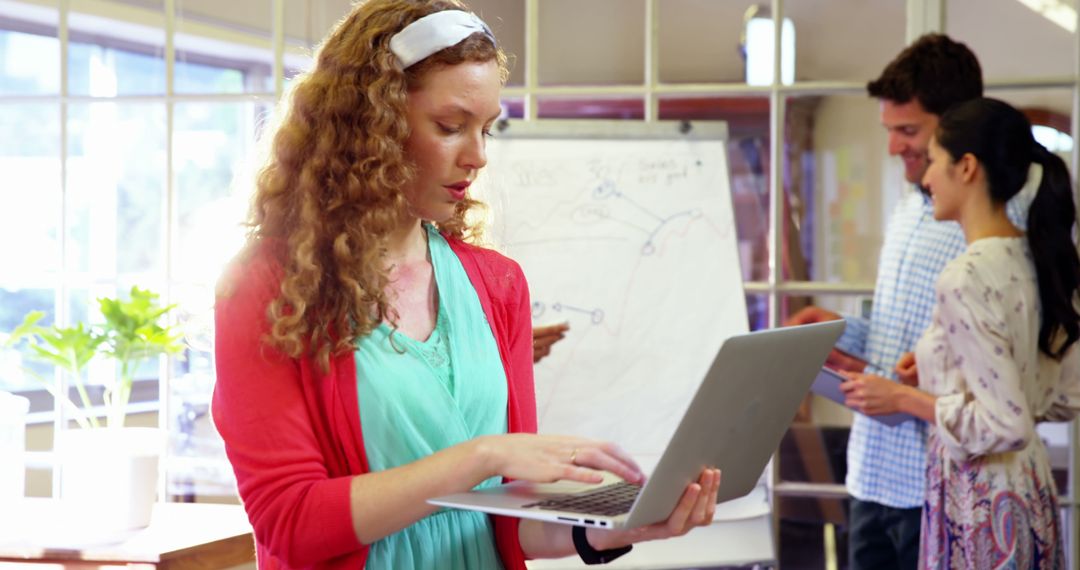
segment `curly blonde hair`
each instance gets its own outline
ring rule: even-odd
[[[484,33],[476,33],[402,71],[388,45],[392,36],[414,20],[445,9],[467,9],[459,0],[373,0],[357,4],[349,15],[339,22],[319,47],[313,69],[295,80],[285,114],[273,137],[269,158],[258,174],[250,219],[249,250],[265,240],[275,240],[283,272],[279,296],[267,307],[272,329],[265,341],[292,357],[313,356],[324,373],[328,370],[330,355],[351,351],[359,339],[393,316],[386,293],[389,280],[384,257],[387,234],[396,228],[408,206],[402,188],[416,172],[404,150],[409,131],[406,116],[407,95],[429,70],[460,63],[496,61],[505,83],[507,58]],[[465,217],[479,202],[469,199],[459,203],[452,218],[439,224],[440,231],[467,240],[475,237],[476,229]]]

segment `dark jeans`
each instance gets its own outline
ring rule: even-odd
[[[861,501],[853,498],[851,504],[849,534],[849,556],[850,570],[913,570],[917,568],[922,508],[902,509],[894,508],[876,503]]]

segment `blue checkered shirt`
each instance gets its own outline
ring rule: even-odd
[[[865,356],[869,363],[865,371],[895,380],[894,367],[902,354],[911,350],[929,325],[935,300],[934,285],[945,264],[967,248],[959,223],[934,221],[931,201],[915,189],[901,199],[890,221],[881,254],[870,320],[848,316],[846,331],[837,346],[850,352]],[[853,497],[895,508],[916,508],[922,506],[924,498],[927,423],[915,419],[891,427],[856,413],[848,444],[846,487]],[[1026,227],[1026,206],[1015,199],[1008,204],[1009,217],[1020,228]]]

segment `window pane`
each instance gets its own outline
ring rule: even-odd
[[[10,289],[0,286],[0,339],[6,340],[7,334],[20,324],[30,311],[42,311],[46,316],[36,324],[43,326],[51,326],[55,321],[55,288],[32,288]],[[44,382],[51,382],[53,378],[53,367],[35,360],[30,350],[21,345],[18,349],[9,349],[0,347],[0,390],[12,392],[44,390]]]
[[[502,118],[520,119],[524,117],[524,99],[516,99],[506,98],[501,101],[501,104],[505,112],[505,116]]]
[[[0,103],[0,132],[19,136],[0,136],[0,171],[5,173],[5,183],[0,191],[4,205],[0,210],[0,241],[6,245],[0,249],[0,287],[19,287],[28,282],[38,281],[57,274],[59,267],[59,234],[58,229],[60,200],[59,105],[55,103]]]
[[[875,100],[860,94],[856,95],[807,96],[787,98],[784,165],[785,185],[791,198],[787,231],[789,279],[873,283],[884,230],[897,199],[912,188],[904,179],[900,161],[888,156],[885,134],[878,121],[878,106]]]
[[[48,325],[54,321],[56,292],[60,271],[59,225],[60,215],[59,105],[54,103],[1,103],[0,108],[0,133],[19,133],[19,136],[0,137],[0,168],[7,180],[0,192],[4,207],[0,208],[0,246],[0,336],[14,329],[31,310],[44,311],[46,316],[39,324]],[[52,378],[52,367],[39,364],[28,358],[29,352],[0,350],[0,390],[14,391],[42,389],[31,374],[47,380]]]
[[[640,0],[592,0],[588,2],[577,0],[547,0],[539,3],[539,32],[538,77],[540,85],[585,84],[599,85],[612,84],[641,84],[644,79],[644,2]]]
[[[846,316],[857,316],[869,318],[872,306],[873,292],[869,290],[865,293],[833,294],[801,295],[787,295],[781,299],[782,304],[779,317],[784,320],[808,305],[815,305]]]
[[[846,453],[848,432],[853,418],[853,412],[842,405],[820,396],[808,394],[794,423],[789,430],[780,446],[780,464],[779,479],[787,481],[818,483],[843,484],[846,471]],[[844,315],[869,316],[872,295],[838,295],[786,296],[781,299],[780,316],[782,322],[807,305],[815,305]]]
[[[246,78],[251,77],[251,91],[265,92],[270,68],[265,62],[253,63],[230,59],[226,60],[201,57],[195,52],[185,52],[178,55],[175,71],[175,92],[180,93],[237,93],[245,91]]]
[[[1060,130],[1069,131],[1072,108],[1073,89],[1069,88],[1053,89],[1044,88],[1038,89],[1013,89],[987,88],[986,96],[1003,100],[1025,112],[1030,120],[1034,123],[1049,124]],[[1070,164],[1072,158],[1065,154],[1066,164]]]
[[[947,4],[946,31],[951,37],[968,45],[979,58],[984,77],[988,80],[1073,75],[1076,71],[1076,2],[1029,2],[1013,0],[949,0]],[[1041,14],[1034,8],[1040,6],[1055,12],[1052,17]]]
[[[836,568],[848,569],[847,516],[849,505],[847,499],[781,496],[776,498],[774,509],[779,513],[779,545],[777,554],[779,566],[786,569],[813,569],[828,568],[830,559],[837,563]]]
[[[768,279],[768,234],[770,225],[769,206],[770,187],[769,128],[769,100],[764,97],[714,97],[710,98],[664,98],[659,101],[658,117],[662,120],[717,120],[726,122],[729,130],[728,163],[733,206],[740,252],[743,279],[747,281],[763,281]],[[751,315],[751,328],[755,326],[755,316]],[[767,320],[767,310],[760,317]]]
[[[905,47],[906,22],[905,3],[888,0],[830,0],[826,2],[784,2],[784,17],[792,19],[795,35],[795,78],[800,81],[827,80],[852,80],[862,82],[878,76],[885,65]],[[980,7],[978,12],[965,12],[966,19],[978,22],[982,18],[971,18],[971,14],[983,12]],[[844,38],[844,41],[829,41],[829,38]]]
[[[706,0],[666,0],[658,3],[659,45],[659,80],[664,83],[711,82],[745,83],[745,60],[739,38],[743,36],[743,20],[747,9],[755,5],[751,0],[743,0],[718,2]]]
[[[241,225],[245,218],[253,183],[251,175],[256,165],[250,164],[257,128],[263,124],[269,111],[268,107],[252,103],[178,103],[175,107],[174,156],[176,231],[173,274],[175,281],[212,288],[226,262],[241,246],[245,232]]]
[[[549,97],[537,99],[538,109],[538,118],[578,119],[629,119],[640,120],[644,118],[644,101],[640,98],[618,98],[606,99],[594,98],[586,99]]]
[[[177,321],[187,346],[182,359],[174,359],[170,384],[170,460],[167,471],[169,494],[186,498],[192,496],[222,496],[235,494],[235,481],[229,464],[224,454],[223,444],[210,419],[210,400],[214,386],[213,284],[201,285],[178,285],[173,287]]]
[[[175,42],[176,46],[175,91],[179,93],[265,93],[272,90],[273,45],[271,0],[257,0],[243,3],[213,3],[201,7],[183,3],[178,5]]]
[[[1067,496],[1071,493],[1069,475],[1068,477],[1069,461],[1070,437],[1071,425],[1067,423],[1041,423],[1036,426],[1038,434],[1046,446],[1052,469],[1052,473],[1060,496]]]
[[[68,86],[70,94],[104,97],[120,95],[156,95],[165,93],[164,26],[163,0],[145,0],[138,5],[118,1],[94,3],[95,10],[73,11],[69,14],[70,37],[69,51]]]
[[[86,287],[72,287],[68,292],[70,323],[83,323],[87,326],[100,326],[105,322],[100,310],[100,298],[118,299],[124,301],[130,299],[130,292],[133,285],[160,295],[164,293],[163,282],[160,277],[141,275],[127,275],[114,282],[103,281]],[[84,374],[85,382],[91,386],[103,386],[120,377],[120,367],[115,359],[99,356],[90,361]],[[155,357],[135,362],[134,381],[156,381],[160,375],[160,361]],[[132,393],[132,402],[158,399],[156,388],[152,386],[147,388],[139,387]],[[95,399],[100,394],[95,390],[90,390],[91,398]],[[162,305],[166,302],[159,297],[158,303]]]
[[[67,203],[69,242],[69,267],[81,281],[88,283],[121,279],[144,287],[164,270],[162,249],[165,175],[165,108],[163,104],[117,103],[94,103],[69,105],[68,146],[69,150]]]
[[[338,21],[346,16],[350,7],[350,2],[285,2],[285,36],[284,73],[286,85],[297,75],[310,69],[314,62],[312,58],[316,47]]]
[[[469,2],[469,7],[491,27],[501,49],[508,54],[511,73],[508,82],[508,86],[520,86],[524,84],[525,40],[525,0],[473,0]]]
[[[270,106],[252,103],[180,103],[175,106],[174,155],[176,234],[173,256],[173,300],[178,306],[176,317],[188,346],[183,359],[174,359],[171,385],[171,424],[168,486],[170,494],[180,496],[232,495],[235,483],[220,440],[209,419],[209,404],[214,382],[213,333],[214,285],[223,267],[242,245],[244,234],[242,225],[253,186],[252,175],[258,165],[252,164],[254,142],[270,111]]]
[[[770,328],[768,320],[769,296],[764,294],[745,294],[746,299],[748,322],[749,330],[753,331],[766,329]]]
[[[0,95],[29,95],[58,94],[60,87],[60,56],[59,43],[56,36],[57,22],[56,3],[37,3],[32,5],[19,2],[0,3]]]
[[[1066,133],[1071,131],[1073,88],[1010,89],[989,88],[985,91],[986,96],[1003,100],[1024,112],[1030,122],[1034,125],[1044,125]],[[1066,150],[1060,146],[1053,150],[1071,167],[1072,163],[1072,150]]]

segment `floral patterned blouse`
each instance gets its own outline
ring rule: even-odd
[[[927,496],[924,512],[921,568],[1055,568],[1064,563],[1056,494],[1046,451],[1034,428],[1037,421],[1065,421],[1080,413],[1080,352],[1075,342],[1061,361],[1047,357],[1038,347],[1040,317],[1038,289],[1032,255],[1025,238],[992,238],[975,241],[943,270],[936,285],[937,302],[931,325],[915,347],[921,389],[937,396],[934,427],[928,441]]]

